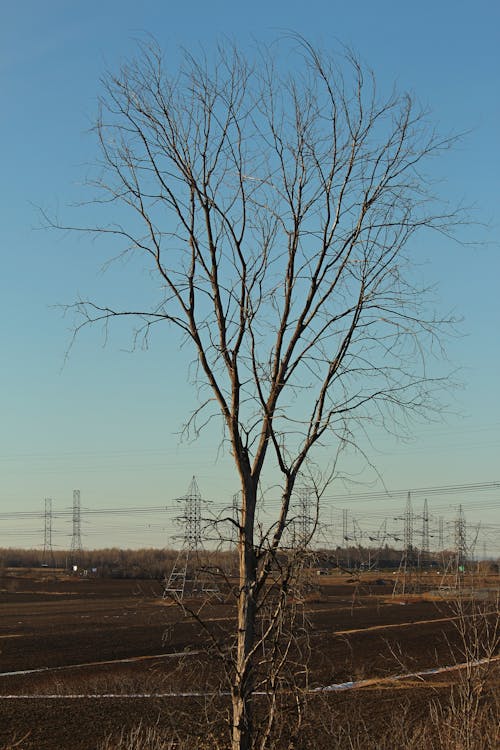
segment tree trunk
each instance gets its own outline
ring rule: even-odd
[[[234,682],[232,688],[232,710],[233,714],[232,739],[232,750],[251,750],[253,743],[253,723],[252,706],[254,671],[253,659],[250,654],[254,645],[256,612],[255,591],[257,568],[253,539],[256,492],[253,487],[245,489],[242,510],[239,550],[239,590],[237,619],[238,627],[237,650]]]

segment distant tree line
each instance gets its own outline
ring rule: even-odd
[[[75,561],[69,550],[55,550],[50,556],[40,550],[16,548],[0,548],[0,576],[7,568],[46,568],[72,571],[75,563],[79,573],[86,571],[91,574],[106,578],[151,579],[162,580],[171,569],[179,552],[175,550],[154,548],[132,549],[108,548],[96,550],[86,550]],[[355,570],[396,570],[402,562],[402,551],[385,545],[382,549],[375,550],[367,547],[355,546],[316,550],[308,554],[309,566],[326,572],[338,569],[342,571]],[[200,566],[208,566],[212,571],[219,569],[230,576],[236,569],[236,554],[231,551],[203,551],[199,561]],[[454,551],[445,551],[422,560],[416,553],[411,561],[411,566],[431,570],[441,569],[453,565]],[[498,572],[498,562],[482,561],[481,567]]]
[[[75,564],[80,571],[95,571],[95,574],[103,577],[126,578],[145,578],[150,579],[163,578],[166,566],[171,565],[176,553],[166,550],[152,548],[135,550],[114,548],[108,548],[97,550],[85,550],[82,554],[75,556],[68,550],[56,550],[48,554],[38,550],[14,548],[0,549],[0,568],[38,568],[45,567],[49,569],[72,570]]]
[[[177,550],[152,548],[134,549],[123,549],[114,547],[95,550],[86,550],[75,556],[70,550],[54,550],[51,554],[41,550],[16,548],[0,548],[0,573],[7,568],[41,568],[65,570],[72,572],[75,564],[79,573],[86,571],[91,574],[109,578],[148,579],[163,579],[172,567],[178,553]],[[233,554],[229,552],[204,552],[199,564],[230,570],[233,564]]]

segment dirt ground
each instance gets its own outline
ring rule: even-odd
[[[209,635],[176,605],[162,600],[160,583],[149,581],[129,581],[71,577],[41,571],[0,577],[0,749],[17,740],[22,750],[94,750],[105,736],[141,722],[178,726],[179,716],[206,715],[207,707],[219,702],[222,710],[230,704],[228,695],[217,695],[222,679],[211,653]],[[456,615],[452,603],[419,595],[392,597],[392,581],[350,580],[345,577],[325,577],[309,596],[301,616],[308,618],[306,648],[300,655],[307,660],[309,690],[358,680],[366,684],[360,690],[321,692],[333,717],[358,706],[362,716],[371,715],[383,724],[388,711],[411,702],[413,714],[424,711],[430,698],[446,688],[454,676],[444,674],[387,682],[387,678],[453,664],[458,654]],[[234,629],[234,609],[230,603],[218,601],[203,606],[203,620],[223,642]]]

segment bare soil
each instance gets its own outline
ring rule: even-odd
[[[174,604],[161,600],[161,583],[69,577],[40,571],[27,574],[0,578],[0,749],[17,740],[22,750],[94,750],[105,736],[141,722],[176,728],[185,718],[193,735],[193,718],[215,712],[216,704],[224,711],[229,706],[229,695],[215,695],[221,684],[221,673],[210,652],[210,638],[202,628]],[[431,601],[420,595],[392,598],[392,582],[325,577],[311,594],[303,609],[308,621],[307,653],[308,685],[311,689],[347,682],[373,680],[372,685],[356,691],[318,693],[323,720],[326,706],[329,718],[348,716],[370,717],[374,727],[386,724],[388,714],[410,705],[413,717],[426,712],[429,701],[446,692],[454,678],[453,673],[387,683],[386,677],[416,672],[453,663],[457,640],[453,606],[445,601]],[[229,640],[234,626],[234,609],[231,603],[218,601],[203,605],[203,618],[222,640]]]

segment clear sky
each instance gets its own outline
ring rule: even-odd
[[[69,322],[52,306],[73,301],[79,294],[105,298],[122,279],[112,271],[102,275],[100,249],[84,238],[41,230],[37,206],[65,216],[65,206],[88,197],[81,185],[98,151],[91,129],[103,71],[116,68],[134,52],[137,38],[151,32],[165,49],[210,47],[224,35],[245,49],[254,40],[269,42],[284,29],[296,30],[326,49],[340,41],[352,46],[374,70],[381,89],[408,89],[431,110],[434,123],[443,133],[468,131],[460,144],[438,164],[447,196],[476,206],[476,218],[490,226],[467,229],[463,239],[480,239],[481,246],[459,246],[444,239],[428,253],[426,275],[438,282],[442,308],[463,317],[462,336],[451,342],[448,353],[464,386],[450,397],[452,412],[444,422],[415,428],[414,440],[403,445],[386,435],[374,435],[373,459],[390,490],[492,482],[500,479],[499,229],[500,5],[494,0],[422,0],[418,3],[384,0],[347,3],[334,0],[236,2],[96,0],[21,0],[0,4],[1,271],[0,276],[0,512],[41,510],[44,497],[52,497],[55,509],[69,509],[74,488],[81,489],[82,507],[163,506],[184,493],[194,473],[204,496],[223,504],[237,488],[228,458],[215,453],[216,436],[207,433],[194,444],[180,443],[178,433],[193,401],[186,375],[188,352],[178,350],[167,335],[157,337],[150,351],[128,353],[126,336],[119,331],[104,348],[97,329],[80,337],[66,364],[64,358],[70,338]],[[162,518],[120,528],[112,522],[83,524],[84,543],[90,546],[162,544],[170,530]],[[499,491],[445,495],[438,511],[452,518],[455,504],[463,501],[468,520],[490,524],[487,550],[498,553]],[[43,542],[43,521],[0,518],[0,546],[37,546]],[[364,513],[396,513],[395,504],[379,501],[352,506],[362,527]],[[61,546],[69,544],[70,523],[60,518],[56,539]],[[332,497],[348,490],[343,486],[330,488]],[[375,478],[365,471],[360,478],[364,481]],[[351,491],[369,491],[362,484]],[[358,474],[362,467],[345,467]]]

